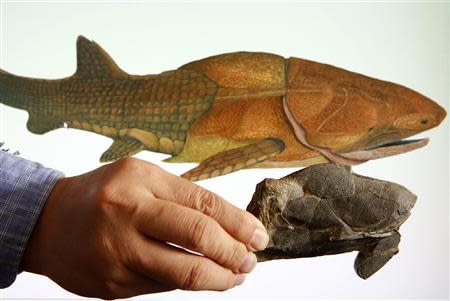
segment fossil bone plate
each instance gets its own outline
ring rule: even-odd
[[[332,164],[321,164],[311,166],[279,179],[266,179],[258,184],[247,210],[260,219],[267,229],[270,237],[268,247],[263,251],[257,253],[258,261],[319,256],[358,251],[354,266],[357,274],[363,279],[367,279],[381,268],[399,251],[398,247],[400,240],[399,226],[408,218],[417,198],[414,194],[401,185],[367,177],[352,173],[351,168]]]

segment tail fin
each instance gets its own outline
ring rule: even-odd
[[[2,103],[8,105],[7,98],[8,100],[8,91],[7,87],[8,87],[7,79],[9,78],[10,74],[7,72],[1,69],[0,70],[0,103]]]
[[[11,74],[0,68],[0,76],[5,75],[11,75]]]
[[[27,124],[27,127],[30,132],[37,134],[42,134],[47,132],[64,126],[63,122],[54,119],[54,117],[45,112],[49,111],[41,109],[49,104],[45,100],[46,95],[39,95],[39,84],[44,85],[49,85],[47,80],[32,79],[16,76],[0,69],[0,103],[4,104],[11,107],[28,111],[29,117]],[[32,96],[22,93],[27,90],[29,95],[32,90],[35,95]],[[32,105],[29,104],[31,99]]]
[[[6,97],[6,84],[5,79],[9,73],[8,73],[0,68],[0,103],[4,103]]]
[[[9,73],[1,69],[0,70],[0,78],[4,76],[5,76],[9,75]]]
[[[25,79],[21,77],[12,74],[0,69],[0,103],[9,106],[20,109],[25,109],[24,104],[25,106],[25,101],[21,94],[24,89]]]

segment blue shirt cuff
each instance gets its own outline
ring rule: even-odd
[[[6,152],[0,151],[0,288],[4,288],[10,286],[14,281],[19,271],[22,257],[35,225],[46,201],[56,182],[60,178],[64,176],[61,172],[45,167],[38,163],[30,161]]]

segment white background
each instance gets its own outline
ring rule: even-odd
[[[255,4],[109,3],[50,3],[3,1],[1,25],[2,68],[12,73],[31,77],[56,78],[71,75],[75,69],[75,42],[77,35],[82,34],[102,45],[125,71],[136,74],[158,73],[210,55],[239,50],[272,52],[285,56],[295,56],[332,64],[371,76],[399,83],[414,89],[435,100],[448,110],[449,90],[449,3],[313,3]],[[241,287],[222,293],[181,291],[137,297],[142,300],[255,299],[287,298],[306,299],[445,298],[449,298],[449,124],[448,117],[441,126],[422,135],[432,138],[429,146],[411,153],[370,162],[354,168],[357,173],[400,183],[419,195],[410,218],[401,229],[402,237],[400,252],[383,269],[366,281],[359,279],[353,270],[354,253],[308,259],[261,263]],[[23,156],[63,171],[69,176],[83,173],[99,166],[99,156],[112,142],[107,138],[84,131],[61,129],[39,136],[26,131],[27,113],[0,105],[0,141],[6,141],[9,148],[20,150]],[[202,186],[214,191],[241,208],[245,208],[251,198],[255,185],[266,177],[282,177],[295,169],[254,169],[200,182]],[[2,291],[3,298],[77,298],[44,277],[23,273],[11,287]],[[159,164],[173,173],[180,174],[195,165],[160,163],[165,155],[142,151],[137,157]]]

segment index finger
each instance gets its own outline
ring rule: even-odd
[[[152,180],[152,192],[158,198],[168,200],[196,210],[216,220],[223,228],[226,231],[237,240],[245,244],[250,250],[255,251],[262,250],[268,245],[269,237],[265,228],[261,222],[250,213],[240,209],[225,200],[216,194],[199,186],[192,182],[163,170],[157,175],[162,177],[159,181],[154,178]]]

